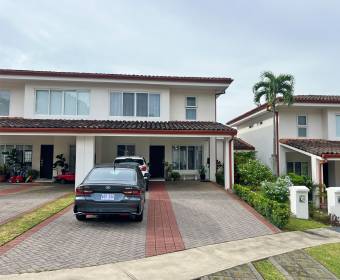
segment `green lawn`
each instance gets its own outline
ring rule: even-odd
[[[338,277],[340,278],[340,243],[333,243],[305,249],[307,253],[309,253],[311,256],[322,264],[329,270]]]
[[[261,274],[264,279],[265,280],[284,280],[286,279],[282,273],[276,269],[276,267],[268,260],[262,260],[260,261],[254,262],[253,264],[258,272]]]
[[[313,220],[308,219],[310,220],[299,219],[292,217],[290,217],[288,224],[285,226],[283,230],[288,231],[301,231],[311,229],[327,227],[328,226],[324,224]]]
[[[25,232],[48,218],[53,215],[59,212],[74,202],[74,195],[70,193],[70,195],[60,198],[29,213],[28,213],[0,226],[0,246],[1,246],[17,237]]]

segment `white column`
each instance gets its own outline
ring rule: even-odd
[[[280,175],[286,175],[287,173],[287,165],[286,154],[287,150],[283,147],[280,144],[279,149],[279,156],[280,154],[279,159]]]
[[[224,175],[225,189],[231,189],[233,184],[234,184],[234,156],[233,141],[229,141],[232,140],[229,138],[225,138],[223,148],[224,146]]]
[[[76,169],[75,174],[76,172],[75,186],[78,186],[83,180],[88,173],[93,167],[94,166],[95,146],[95,137],[93,136],[77,136],[76,139]]]
[[[320,182],[320,161],[315,156],[311,156],[311,176],[314,183],[315,184],[319,184]]]
[[[210,149],[209,153],[210,163],[210,169],[209,173],[210,177],[210,181],[216,182],[216,138],[214,137],[210,137],[210,142],[209,149]]]

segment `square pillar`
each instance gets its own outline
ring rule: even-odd
[[[280,175],[286,175],[287,173],[287,167],[286,152],[287,152],[286,148],[285,148],[280,145],[279,148],[279,167],[280,167],[279,171]]]
[[[209,173],[209,177],[210,181],[215,182],[216,182],[216,138],[214,137],[210,137],[209,148],[210,167]]]
[[[232,189],[232,185],[234,184],[234,155],[233,140],[229,138],[225,138],[223,148],[224,146],[223,152],[224,150],[224,179],[225,189]]]
[[[93,136],[77,136],[76,139],[76,169],[75,171],[76,175],[75,182],[75,186],[78,186],[83,180],[88,173],[93,167],[94,166],[95,154],[95,137]]]
[[[312,156],[311,159],[311,176],[314,183],[315,184],[319,185],[321,181],[320,180],[320,179],[322,175],[320,171],[320,160],[318,160],[318,158],[314,156]]]

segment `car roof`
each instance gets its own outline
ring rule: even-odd
[[[122,156],[114,158],[117,159],[129,159],[127,158],[136,159],[143,159],[144,161],[144,158],[140,156]]]

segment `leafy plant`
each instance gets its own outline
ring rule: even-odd
[[[171,178],[171,174],[173,170],[173,165],[167,162],[164,163],[165,169],[165,179],[167,179],[167,180]]]
[[[172,171],[171,174],[171,179],[172,177],[174,181],[176,181],[180,179],[180,173],[176,171]]]
[[[255,151],[251,151],[249,152],[240,152],[234,153],[234,177],[235,183],[240,183],[240,177],[239,168],[242,164],[246,164],[249,160],[255,160],[256,158],[256,153]]]
[[[224,186],[224,170],[220,170],[216,172],[216,182],[220,185]]]
[[[53,168],[60,168],[62,173],[63,173],[68,170],[68,166],[69,167],[63,154],[60,154],[56,156],[56,160],[57,159],[53,164]]]
[[[265,181],[261,183],[261,188],[267,198],[280,202],[287,202],[289,197],[289,188],[293,185],[289,177],[287,176],[285,177],[280,177],[275,181],[277,182],[271,182]]]
[[[277,132],[277,103],[281,102],[281,103],[289,105],[293,103],[294,85],[294,76],[286,74],[281,74],[277,76],[270,72],[271,71],[267,71],[262,74],[260,78],[261,80],[255,84],[253,88],[254,98],[254,102],[259,106],[263,96],[266,101],[267,105],[267,110],[272,112],[273,116],[273,151],[274,169],[275,175],[278,175],[279,163],[278,164],[277,149],[278,151],[277,142],[278,137]]]
[[[39,171],[34,169],[30,169],[29,171],[28,169],[27,175],[32,177],[33,180],[37,179],[39,176]]]
[[[260,186],[260,184],[264,181],[273,181],[274,177],[270,168],[260,162],[261,161],[250,159],[252,160],[249,160],[245,163],[238,166],[239,178],[239,183],[245,185]]]

